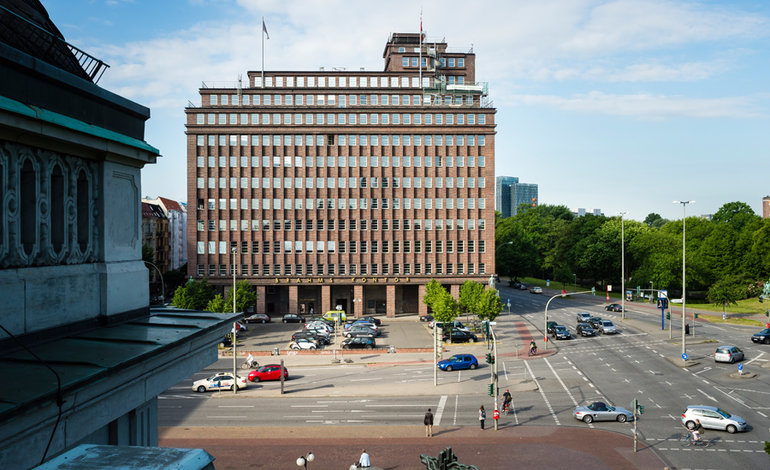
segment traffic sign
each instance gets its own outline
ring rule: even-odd
[[[507,299],[507,306],[509,307],[511,306],[511,302],[510,299]]]
[[[743,364],[738,363],[740,364],[737,365],[737,369],[740,371],[744,370],[743,369]]]
[[[683,353],[681,357],[682,357],[683,360],[687,360],[688,359],[688,355],[685,353]]]

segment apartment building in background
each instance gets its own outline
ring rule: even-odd
[[[762,198],[762,217],[765,218],[770,218],[770,196],[766,196]]]
[[[495,111],[488,99],[486,84],[476,82],[474,51],[449,48],[446,42],[421,41],[419,33],[392,33],[385,46],[383,71],[339,70],[249,72],[246,86],[200,88],[200,106],[187,107],[188,185],[188,274],[223,287],[232,284],[232,275],[249,281],[257,291],[257,311],[274,314],[342,309],[354,315],[415,313],[427,311],[421,300],[428,280],[436,279],[458,296],[460,284],[469,279],[486,283],[494,270],[494,187]]]
[[[169,246],[168,251],[168,270],[173,270],[178,269],[187,263],[187,214],[186,203],[176,201],[160,196],[156,198],[143,197],[141,202],[153,204],[159,206],[168,221],[168,231],[169,235],[168,242]]]
[[[504,176],[500,176],[496,178],[496,204],[495,209],[500,212],[503,218],[507,218],[517,214],[521,205],[524,204],[534,207],[538,204],[538,184],[520,183],[518,177]]]

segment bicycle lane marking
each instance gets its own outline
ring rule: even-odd
[[[529,364],[529,361],[524,361],[524,364],[528,370],[532,379],[535,383],[544,401],[556,424],[560,426],[561,424],[550,403],[538,381]]]
[[[438,406],[436,409],[435,419],[434,422],[436,426],[440,425],[444,409],[447,399],[447,395],[442,395],[439,402]]]
[[[560,377],[547,358],[542,359],[550,369],[569,397],[570,399],[577,408],[578,403],[572,394],[566,386]],[[587,423],[590,428],[594,428],[593,423]]]

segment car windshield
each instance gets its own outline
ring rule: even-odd
[[[562,326],[558,326],[555,328],[559,331],[565,331],[566,329],[566,327]]]
[[[610,321],[604,321],[603,324],[603,326],[613,326],[613,323]]]
[[[716,411],[725,418],[731,418],[731,415],[725,411],[721,409],[717,409]]]

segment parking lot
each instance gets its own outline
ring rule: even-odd
[[[432,348],[432,337],[426,323],[420,322],[416,315],[393,318],[378,317],[382,322],[380,326],[382,334],[376,338],[377,348],[388,348],[392,346],[396,348]],[[253,351],[271,351],[275,348],[282,350],[288,349],[292,334],[304,328],[304,323],[281,323],[281,317],[272,318],[271,323],[246,323],[248,331],[239,333],[238,347]],[[331,344],[324,347],[330,348]]]

